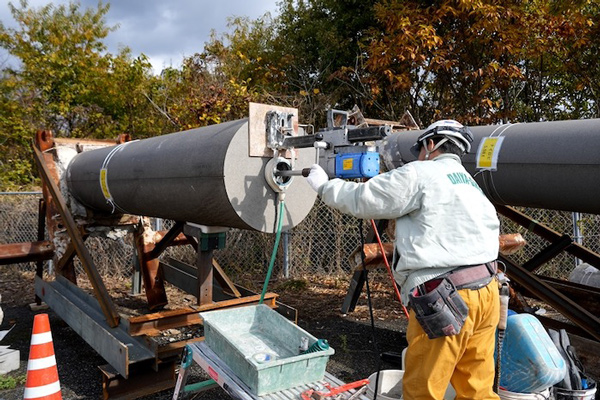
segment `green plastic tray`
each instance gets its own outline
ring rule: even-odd
[[[199,313],[204,321],[205,342],[249,388],[253,394],[258,396],[321,380],[323,379],[328,359],[334,352],[333,348],[306,354],[300,354],[300,348],[303,338],[307,338],[309,347],[319,340],[267,306],[261,305]]]

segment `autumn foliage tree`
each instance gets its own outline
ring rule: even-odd
[[[116,27],[107,27],[105,18],[110,6],[101,2],[94,8],[82,10],[78,2],[30,8],[26,0],[20,2],[9,7],[18,27],[9,29],[0,23],[0,46],[19,62],[15,65],[2,64],[0,74],[0,187],[26,186],[33,182],[30,142],[36,129],[51,129],[59,136],[84,137],[113,137],[124,131],[141,138],[247,117],[247,102],[256,101],[299,108],[302,121],[323,127],[326,108],[349,109],[356,103],[366,116],[394,120],[408,109],[422,126],[442,117],[451,117],[471,125],[596,117],[600,116],[600,72],[597,60],[600,52],[600,3],[595,0],[504,0],[282,0],[274,17],[268,14],[254,20],[232,16],[227,32],[213,34],[207,45],[183,60],[181,68],[167,68],[155,75],[145,54],[133,55],[127,47],[114,54],[109,54],[103,41]]]
[[[58,136],[83,137],[112,137],[125,130],[135,130],[131,116],[136,100],[129,96],[150,72],[150,63],[132,59],[127,48],[115,56],[107,53],[103,40],[113,28],[107,27],[104,18],[110,6],[99,3],[96,9],[81,10],[78,3],[56,6],[49,4],[39,8],[29,8],[28,3],[23,0],[17,5],[9,3],[10,11],[17,24],[17,28],[8,28],[0,23],[0,44],[17,62],[4,68],[2,72],[1,91],[0,131],[4,139],[0,144],[0,175],[3,186],[19,185],[31,183],[32,174],[31,141],[34,132],[39,129],[50,129]]]
[[[373,94],[381,103],[389,104],[388,113],[394,115],[404,107],[409,108],[420,121],[427,123],[438,118],[451,116],[471,124],[483,124],[499,122],[540,120],[558,116],[557,109],[570,103],[571,112],[584,116],[591,100],[573,101],[579,93],[561,91],[559,96],[554,96],[554,90],[574,79],[576,70],[583,74],[586,69],[580,57],[573,58],[590,41],[597,42],[590,28],[597,25],[597,6],[590,2],[570,3],[568,8],[557,2],[534,1],[454,0],[439,1],[413,0],[383,0],[375,6],[376,16],[383,24],[383,31],[372,33],[370,42],[366,44],[368,51],[368,71],[372,73],[364,78],[369,82]],[[579,78],[570,85],[571,90],[576,89]],[[565,60],[572,60],[571,70]]]

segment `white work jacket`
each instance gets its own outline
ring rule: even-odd
[[[499,244],[499,223],[495,209],[468,172],[463,167],[458,156],[451,154],[442,154],[432,160],[416,161],[372,178],[364,183],[359,183],[333,179],[323,185],[318,191],[324,203],[345,213],[364,219],[396,219],[395,255],[393,263],[395,279],[402,288],[402,301],[408,304],[408,293],[416,286],[459,266],[480,264],[497,259]]]

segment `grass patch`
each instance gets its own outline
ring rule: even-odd
[[[7,390],[14,389],[18,386],[23,386],[26,380],[26,376],[27,375],[23,374],[22,375],[12,376],[0,376],[0,390]]]

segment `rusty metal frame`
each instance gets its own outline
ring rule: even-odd
[[[522,266],[517,265],[506,256],[500,256],[499,259],[509,265],[506,272],[512,280],[538,298],[544,301],[582,329],[593,339],[600,341],[600,318],[589,311],[544,280],[545,279],[532,273],[538,266],[564,251],[565,251],[596,267],[600,266],[600,255],[574,242],[567,236],[559,234],[548,227],[530,218],[512,207],[497,205],[496,209],[501,214],[552,243]],[[577,292],[578,288],[574,285],[569,285],[573,292]],[[594,293],[587,291],[585,295],[594,297]],[[600,301],[600,296],[596,294],[596,301]]]
[[[17,244],[17,256],[32,261],[39,260],[35,281],[35,292],[38,300],[46,302],[94,348],[110,363],[112,368],[125,378],[130,377],[130,364],[136,372],[148,367],[151,374],[174,360],[186,343],[203,339],[198,338],[160,345],[150,337],[164,330],[203,323],[198,312],[259,303],[259,295],[234,284],[212,256],[212,252],[199,249],[199,241],[190,230],[184,234],[185,223],[179,222],[171,230],[156,232],[149,228],[146,218],[129,218],[94,216],[94,226],[136,225],[133,230],[137,255],[143,275],[148,307],[152,310],[167,304],[162,263],[157,259],[168,246],[192,245],[197,253],[196,267],[186,266],[194,270],[190,280],[194,286],[191,291],[199,300],[197,306],[169,311],[161,311],[138,317],[124,317],[119,314],[111,298],[84,242],[88,238],[87,227],[77,224],[59,188],[59,174],[55,159],[57,146],[66,141],[69,146],[75,145],[80,149],[89,144],[111,144],[107,142],[66,139],[53,139],[51,131],[38,131],[33,149],[35,161],[42,181],[43,195],[39,207],[38,238],[44,238],[47,230],[50,240],[23,244],[30,247],[25,250]],[[152,392],[135,382],[126,382],[107,372],[110,368],[104,370],[105,396],[119,396],[123,393]],[[278,295],[267,292],[263,302],[297,323],[297,311],[276,301]],[[76,255],[79,259],[93,287],[93,296],[78,287],[73,260]],[[57,233],[65,230],[66,243],[65,252],[58,256],[52,245]],[[55,280],[43,280],[43,262],[52,258],[55,264]],[[159,372],[165,383],[171,379],[170,365],[167,371]],[[8,256],[5,248],[0,248],[0,255]],[[129,139],[123,136],[120,141]]]
[[[42,198],[40,198],[38,204],[38,225],[37,240],[42,242],[45,238],[45,231],[46,225],[44,217],[46,213],[46,201]],[[43,278],[43,270],[44,260],[38,260],[36,263],[36,276]],[[40,297],[36,295],[35,298],[35,303],[39,306],[43,303]],[[52,252],[52,257],[54,256],[54,252]]]
[[[110,327],[116,327],[119,323],[120,317],[93,262],[91,255],[85,246],[82,235],[69,210],[55,181],[52,177],[41,150],[37,146],[33,146],[35,158],[41,176],[44,183],[44,187],[50,192],[53,202],[61,216],[64,225],[69,235],[71,242],[92,285],[96,297]],[[44,136],[45,142],[51,138],[51,133],[45,131]],[[36,143],[39,146],[41,142],[41,136],[38,132]]]
[[[158,258],[174,241],[183,231],[184,223],[182,222],[176,222],[174,225],[166,234],[162,235],[162,239],[157,243],[155,245],[153,249],[148,256],[151,258]]]
[[[52,258],[54,254],[54,248],[51,242],[42,240],[44,241],[3,244],[0,244],[0,265],[4,265],[28,262],[41,262]]]
[[[498,258],[507,265],[507,274],[512,281],[527,289],[531,293],[548,304],[585,331],[595,340],[600,341],[600,319],[553,287],[543,281],[537,276],[503,256]]]
[[[496,205],[496,210],[502,215],[510,219],[514,222],[552,243],[558,243],[564,236],[548,227],[528,217],[528,216],[512,207],[500,205]],[[600,254],[594,252],[577,243],[571,241],[571,244],[565,247],[564,251],[596,267],[600,267]]]
[[[150,310],[154,310],[165,306],[168,302],[164,285],[164,278],[159,266],[159,260],[151,255],[155,247],[153,239],[146,234],[146,228],[141,220],[138,228],[134,230],[134,238],[137,256],[141,271],[147,300]]]
[[[253,295],[236,299],[226,300],[199,307],[188,307],[128,318],[128,331],[131,336],[150,335],[154,335],[161,331],[173,328],[192,325],[202,324],[203,319],[199,316],[199,312],[215,310],[254,304],[258,304],[261,295]],[[273,293],[268,293],[265,297],[264,304],[272,308],[276,307],[276,301],[277,296]]]
[[[360,297],[361,293],[366,281],[366,272],[361,269],[355,270],[351,279],[349,288],[342,305],[341,310],[342,313],[346,314],[355,310],[356,305]],[[387,220],[378,220],[376,223],[376,227],[379,233],[382,234],[387,226],[388,222]],[[375,233],[372,227],[370,227],[365,239],[365,243],[371,243],[375,242]]]

